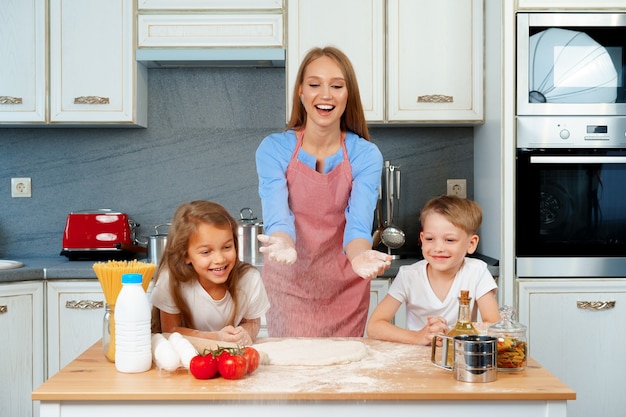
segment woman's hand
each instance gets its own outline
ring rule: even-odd
[[[235,327],[228,325],[218,332],[218,340],[220,341],[231,342],[241,346],[248,346],[252,344],[252,339],[248,333],[242,326]]]
[[[262,253],[271,261],[286,265],[290,265],[296,262],[297,258],[297,254],[293,240],[287,234],[274,234],[270,236],[261,234],[256,237],[264,245],[258,249]]]
[[[367,250],[360,253],[352,258],[351,263],[352,267],[356,274],[365,279],[373,279],[380,275],[391,266],[392,256],[375,250]]]

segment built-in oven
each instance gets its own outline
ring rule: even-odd
[[[517,115],[559,115],[563,116],[582,115],[589,116],[626,115],[626,13],[518,13],[517,21]]]
[[[519,117],[516,162],[516,207],[515,220],[516,272],[518,277],[626,277],[626,118],[611,118],[604,120],[597,118],[525,118]]]
[[[608,13],[521,13],[517,14],[516,115],[517,130],[515,216],[516,276],[521,277],[626,277],[626,13]]]

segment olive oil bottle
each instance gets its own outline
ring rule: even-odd
[[[453,328],[446,334],[451,337],[468,334],[477,335],[479,333],[472,323],[471,318],[469,290],[461,290],[459,298],[459,309],[457,322]],[[451,366],[454,361],[454,345],[453,340],[448,339],[447,345],[447,364]]]

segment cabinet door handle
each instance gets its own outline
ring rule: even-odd
[[[90,96],[82,96],[78,97],[75,97],[74,102],[74,104],[109,104],[110,101],[108,97]]]
[[[0,96],[0,104],[22,104],[23,102],[22,98],[20,97],[4,96]]]
[[[597,310],[595,311],[614,309],[616,301],[577,301],[577,308],[587,310]]]
[[[90,310],[95,309],[99,309],[104,308],[104,301],[84,300],[78,300],[80,301],[72,300],[68,300],[65,307],[69,309]]]
[[[8,311],[8,306],[6,305],[0,305],[0,314],[5,313],[9,312]]]
[[[420,103],[452,103],[453,101],[453,96],[438,94],[434,94],[436,95],[428,95],[418,96],[417,98],[417,102]]]

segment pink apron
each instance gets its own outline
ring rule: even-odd
[[[370,296],[370,282],[357,276],[343,251],[343,234],[346,222],[345,213],[352,186],[352,172],[344,140],[342,139],[343,161],[330,172],[326,174],[319,173],[298,160],[297,156],[302,144],[303,133],[300,133],[286,174],[290,207],[295,217],[296,247],[298,259],[294,265],[284,266],[269,261],[264,264],[262,272],[271,307],[266,315],[269,337],[310,337],[347,336],[360,337],[364,335]]]

